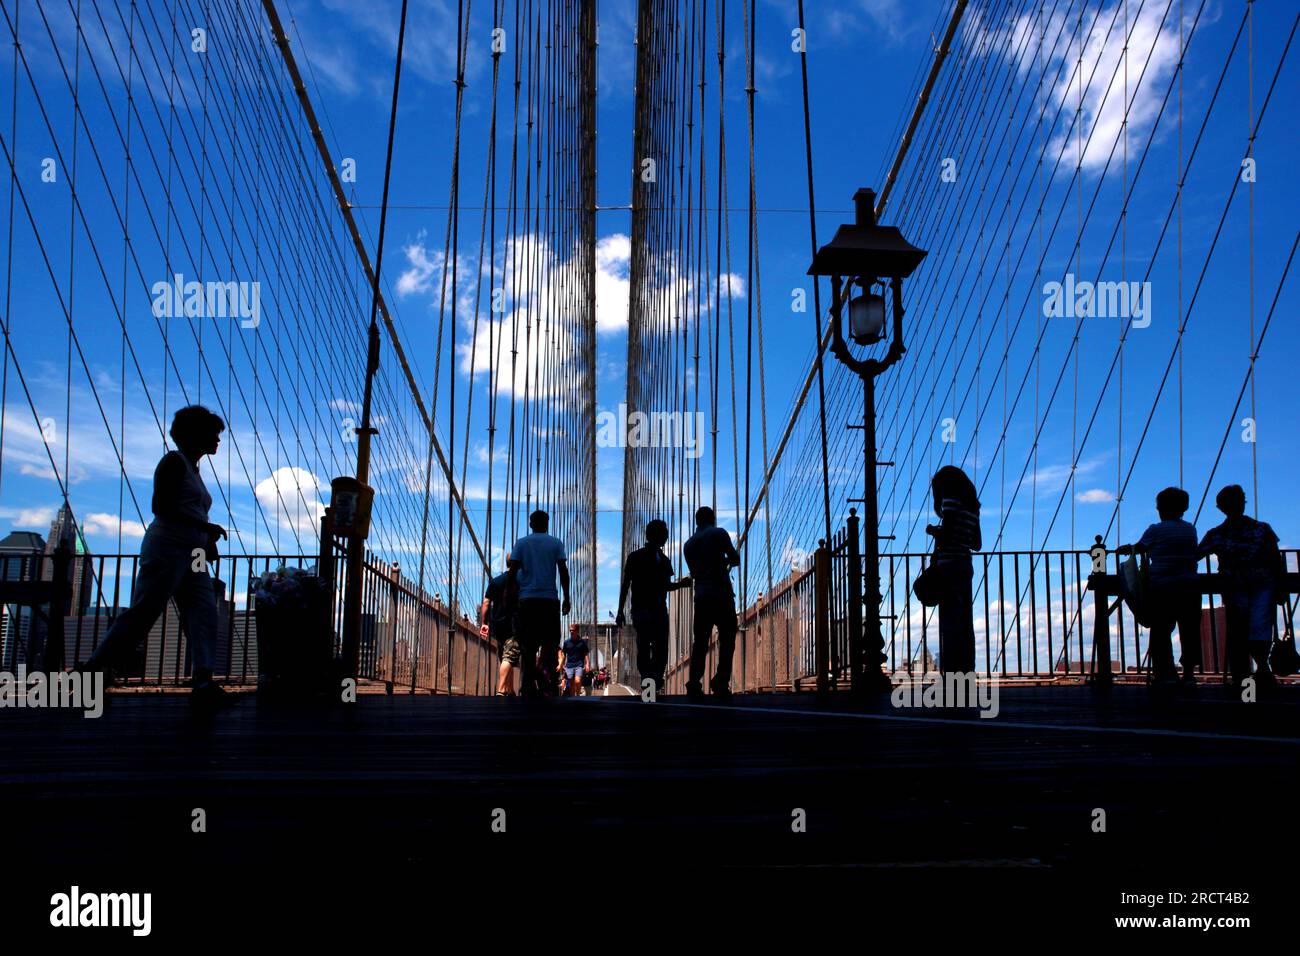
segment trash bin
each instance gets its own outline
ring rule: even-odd
[[[329,627],[328,606],[330,592],[312,570],[281,567],[254,580],[253,596],[257,634],[259,690],[287,690],[313,692],[325,689],[333,660],[333,634]]]

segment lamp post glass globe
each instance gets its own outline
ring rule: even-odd
[[[885,319],[885,302],[883,296],[868,292],[864,292],[850,299],[848,310],[849,330],[850,338],[859,345],[870,345],[879,342],[884,338]]]

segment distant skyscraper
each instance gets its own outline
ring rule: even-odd
[[[69,505],[64,503],[52,522],[44,551],[51,556],[60,544],[65,542],[73,554],[71,591],[72,597],[70,615],[78,617],[85,614],[91,605],[93,588],[93,562],[83,536]],[[52,576],[52,562],[46,562],[43,577],[47,580]]]
[[[24,581],[37,580],[41,573],[41,557],[46,551],[46,542],[38,533],[26,531],[14,531],[0,541],[0,578],[11,581]],[[0,630],[0,669],[12,672],[20,662],[26,662],[31,636],[42,637],[40,633],[32,634],[33,610],[17,605],[6,605]]]

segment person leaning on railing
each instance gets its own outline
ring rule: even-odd
[[[1180,636],[1183,685],[1195,686],[1194,670],[1201,662],[1200,624],[1201,599],[1196,578],[1197,536],[1195,526],[1183,519],[1190,502],[1186,490],[1169,486],[1158,493],[1156,503],[1160,521],[1149,526],[1136,543],[1119,546],[1115,553],[1122,555],[1146,553],[1149,559],[1150,617],[1149,647],[1153,682],[1157,684],[1176,684],[1179,677],[1172,656],[1172,633],[1176,626]]]
[[[1234,684],[1239,685],[1251,674],[1250,660],[1254,658],[1256,683],[1264,688],[1277,684],[1268,660],[1276,617],[1275,603],[1279,579],[1285,568],[1278,537],[1270,526],[1245,514],[1246,496],[1241,486],[1233,484],[1222,488],[1216,497],[1216,506],[1225,516],[1223,523],[1207,531],[1199,543],[1197,556],[1202,559],[1212,553],[1217,556],[1226,621],[1228,662]]]

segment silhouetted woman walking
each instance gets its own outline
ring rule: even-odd
[[[169,599],[175,599],[193,656],[193,704],[210,706],[220,704],[226,694],[212,681],[217,623],[217,605],[207,564],[216,560],[216,540],[227,537],[224,529],[207,521],[212,500],[198,470],[202,456],[215,454],[225,427],[221,418],[203,406],[195,405],[177,410],[169,432],[178,450],[165,453],[155,470],[152,503],[154,518],[144,536],[131,607],[119,615],[96,651],[82,669],[109,670],[140,644],[164,610]]]
[[[939,572],[942,594],[939,603],[940,667],[943,672],[975,672],[975,644],[973,626],[973,571],[972,552],[980,550],[982,544],[979,519],[980,505],[972,480],[959,468],[950,465],[940,468],[932,480],[933,507],[940,520],[939,525],[928,525],[925,531],[936,539],[933,560]]]

